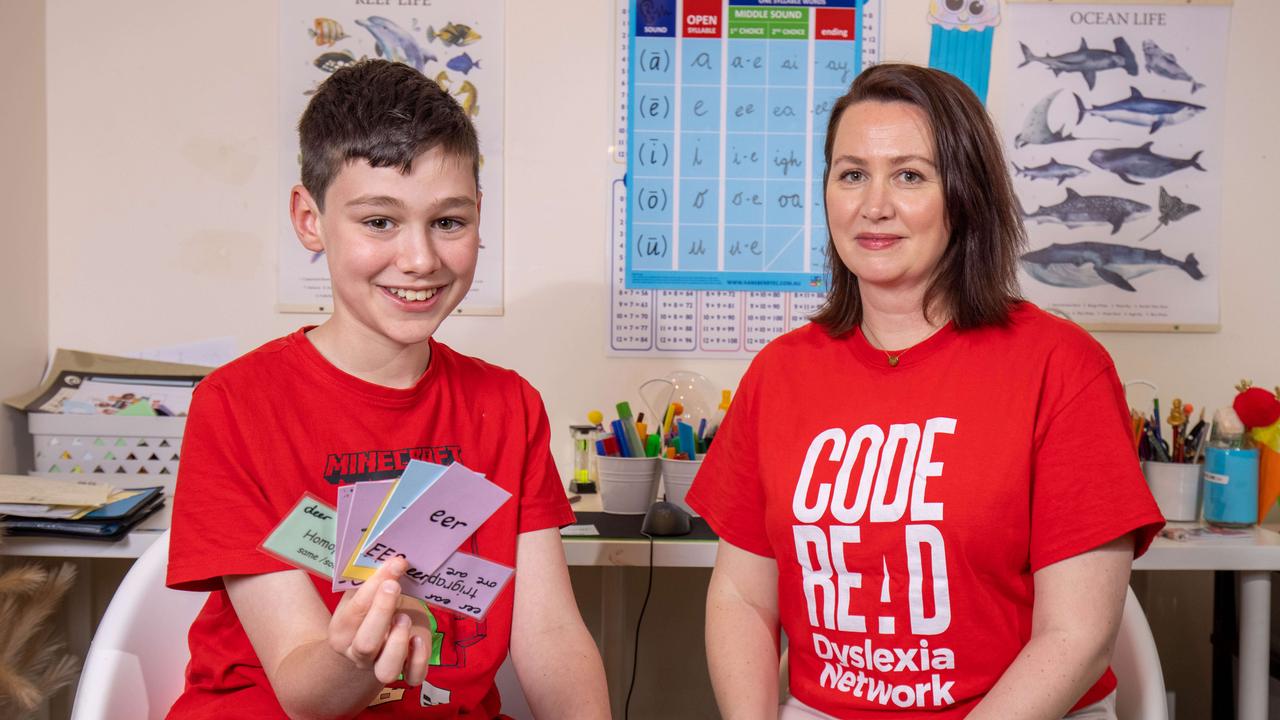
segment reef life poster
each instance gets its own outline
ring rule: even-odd
[[[999,44],[1004,85],[994,112],[1005,136],[1006,152],[1030,242],[1021,259],[1020,284],[1026,297],[1093,330],[1213,331],[1218,328],[1226,64],[1230,0],[1069,4],[1039,0],[1010,0],[1006,6]]]
[[[365,58],[394,60],[415,68],[454,96],[476,125],[481,151],[480,183],[484,198],[480,229],[481,247],[472,287],[455,314],[501,315],[503,310],[504,180],[504,2],[500,0],[401,0],[395,3],[374,3],[367,0],[281,0],[279,32],[279,196],[284,199],[299,180],[298,120],[318,85],[337,69]],[[332,312],[332,292],[324,254],[309,252],[299,244],[286,213],[281,213],[278,235],[278,312]]]

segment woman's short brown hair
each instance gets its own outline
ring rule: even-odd
[[[824,197],[830,171],[835,134],[844,111],[860,102],[901,102],[917,106],[927,118],[931,129],[950,235],[946,248],[923,300],[926,319],[941,303],[957,329],[1007,323],[1011,305],[1020,298],[1016,274],[1019,254],[1026,242],[1025,232],[1004,157],[1001,140],[980,101],[964,83],[949,73],[907,64],[880,64],[864,70],[832,108],[825,143]],[[845,334],[862,323],[862,308],[856,276],[841,261],[828,229],[827,264],[831,284],[825,304],[811,319],[834,336]]]

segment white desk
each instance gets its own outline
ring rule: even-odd
[[[1134,570],[1220,570],[1236,572],[1240,580],[1240,661],[1237,717],[1241,720],[1266,720],[1268,711],[1271,572],[1280,570],[1280,534],[1269,528],[1255,528],[1248,538],[1177,541],[1157,538],[1145,555],[1134,562]],[[84,652],[91,635],[90,591],[92,572],[91,560],[98,558],[136,558],[171,524],[168,505],[120,541],[111,543],[53,538],[6,538],[0,553],[12,556],[66,558],[75,562],[80,575],[68,599],[69,615],[68,641],[72,648]],[[627,566],[644,567],[649,564],[649,543],[645,540],[608,540],[589,536],[563,538],[568,565],[618,568]],[[670,538],[654,540],[653,559],[656,567],[712,568],[715,562],[717,544],[713,541]],[[632,641],[623,628],[613,626],[613,618],[601,618],[606,655],[621,655]],[[603,580],[605,597],[619,598],[623,593],[622,574],[606,571]],[[575,510],[589,512],[600,511],[599,495],[587,495],[574,505]]]
[[[1235,572],[1240,579],[1239,674],[1237,717],[1241,720],[1267,720],[1269,693],[1271,572],[1280,570],[1280,534],[1269,528],[1254,528],[1248,537],[1237,539],[1199,539],[1180,542],[1157,537],[1147,552],[1133,564],[1134,570],[1219,570]],[[644,540],[603,540],[591,537],[564,537],[566,557],[570,565],[590,566],[648,566],[650,544]],[[653,565],[661,567],[714,567],[716,553],[716,542],[672,538],[654,540]],[[582,512],[600,510],[598,496],[585,496],[574,507]],[[1172,523],[1171,527],[1192,527],[1196,524]],[[605,592],[609,593],[611,579],[607,578]]]

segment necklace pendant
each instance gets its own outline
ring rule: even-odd
[[[894,367],[898,366],[899,362],[899,355],[887,355],[888,363],[890,367]]]

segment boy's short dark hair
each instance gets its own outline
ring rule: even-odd
[[[364,159],[373,167],[398,167],[402,173],[409,173],[414,159],[423,153],[439,147],[447,154],[471,161],[479,189],[479,146],[474,126],[458,102],[434,82],[412,67],[383,60],[364,60],[338,70],[319,86],[299,121],[302,183],[323,212],[325,192],[342,167],[349,161]]]

